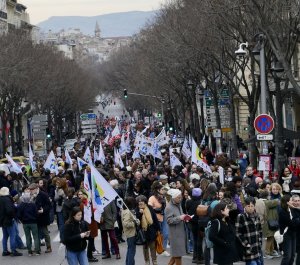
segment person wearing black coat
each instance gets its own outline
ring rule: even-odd
[[[235,229],[228,220],[229,214],[229,209],[225,203],[218,203],[214,208],[212,213],[212,217],[213,221],[212,220],[209,236],[209,240],[214,244],[213,249],[214,253],[214,257],[213,262],[216,264],[220,264],[225,265],[232,264],[240,260],[238,253],[236,249],[236,240]]]
[[[16,213],[13,200],[11,196],[10,195],[8,187],[2,187],[0,190],[0,227],[2,227],[3,234],[2,243],[3,247],[3,251],[2,256],[6,256],[10,255],[17,256],[22,256],[22,253],[19,253],[16,249],[16,223],[15,219],[16,217]],[[10,241],[11,252],[8,251],[7,242],[8,244],[8,239],[9,237]]]
[[[281,261],[281,265],[292,265],[294,262],[295,257],[296,253],[296,241],[297,223],[292,214],[291,207],[289,206],[291,197],[288,195],[284,195],[281,199],[281,207],[279,211],[278,217],[280,234],[284,234],[283,236],[283,241],[281,245],[282,247],[283,253],[283,257]],[[287,231],[284,233],[284,232],[287,227]]]
[[[52,252],[50,235],[49,236],[48,226],[50,223],[50,215],[51,203],[48,194],[40,190],[37,184],[33,183],[34,184],[30,184],[29,189],[33,197],[38,211],[37,222],[40,237],[41,239],[41,235],[44,235],[47,249],[46,249],[45,253],[50,253]]]
[[[86,242],[90,234],[90,231],[88,231],[88,226],[86,222],[82,220],[82,212],[79,207],[74,207],[71,211],[69,219],[66,222],[64,226],[64,243],[66,247],[66,254],[67,260],[69,265],[79,264],[80,265],[89,265],[86,252],[87,242]]]

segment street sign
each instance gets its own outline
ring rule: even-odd
[[[261,134],[269,134],[274,128],[274,122],[273,118],[269,115],[265,114],[262,114],[256,117],[254,122],[254,126],[257,132]]]
[[[260,141],[269,141],[273,140],[273,134],[257,134],[259,135],[255,135],[257,136],[257,140]]]
[[[83,125],[87,125],[96,124],[96,119],[91,119],[93,120],[82,120],[81,123]]]
[[[84,113],[86,114],[81,114],[80,117],[81,120],[83,120],[96,119],[97,118],[96,114],[92,113]]]
[[[222,136],[222,134],[221,129],[214,129],[213,132],[213,136],[216,138],[221,138]]]
[[[90,134],[97,133],[97,129],[85,129],[87,130],[83,130],[82,133],[85,134]]]
[[[32,122],[41,122],[49,120],[48,119],[47,115],[34,115],[32,118]]]

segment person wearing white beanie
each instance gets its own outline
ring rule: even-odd
[[[167,192],[171,197],[170,201],[167,205],[165,211],[165,215],[169,229],[170,250],[171,258],[168,264],[172,264],[181,265],[182,263],[182,258],[186,253],[186,248],[185,250],[186,243],[182,242],[182,240],[177,240],[186,238],[185,234],[185,230],[184,223],[186,219],[186,215],[183,212],[181,207],[182,195],[181,191],[177,189],[171,189]]]

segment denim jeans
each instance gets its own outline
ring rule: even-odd
[[[8,250],[7,244],[8,242],[8,237],[10,241],[10,247],[12,252],[15,252],[16,250],[16,240],[15,242],[16,234],[16,230],[14,224],[8,227],[2,227],[3,234],[2,243],[3,248],[3,252],[7,252]]]
[[[169,230],[165,216],[163,216],[163,222],[158,223],[160,224],[160,228],[162,232],[163,238],[163,247],[166,251],[167,247],[168,241]]]
[[[58,226],[60,234],[60,240],[63,241],[64,239],[64,226],[65,220],[64,222],[63,212],[57,212],[57,219],[58,217],[57,223],[58,221]]]
[[[193,248],[194,243],[193,236],[191,229],[186,225],[185,224],[186,239],[187,239],[186,242],[186,248],[187,252],[193,252],[194,246]]]
[[[261,257],[250,261],[246,261],[246,265],[264,265],[263,257],[263,253],[261,253]]]
[[[135,265],[135,257],[136,251],[135,236],[133,237],[127,238],[127,249],[125,265]]]
[[[23,227],[26,239],[26,244],[28,251],[31,251],[32,249],[32,236],[34,240],[34,246],[35,246],[34,250],[37,252],[41,251],[40,250],[40,243],[38,233],[38,229],[37,224],[23,224]]]
[[[288,232],[284,234],[283,241],[283,243],[281,244],[283,252],[284,253],[283,256],[281,263],[281,265],[293,265],[295,257],[296,251],[296,233],[289,233],[289,230]]]
[[[19,230],[18,223],[15,219],[13,222],[13,224],[15,231],[15,240],[16,248],[20,248],[18,249],[24,248],[24,244],[19,234]]]
[[[66,253],[66,257],[69,265],[78,265],[79,262],[79,265],[89,265],[87,257],[87,254],[85,250],[84,251],[76,252],[71,251],[67,250]]]

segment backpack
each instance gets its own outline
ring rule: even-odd
[[[211,226],[212,225],[212,221],[209,221],[205,229],[205,239],[206,247],[209,248],[213,248],[214,244],[213,243],[209,238]],[[220,221],[217,219],[216,219],[218,223],[218,233],[220,230]]]
[[[196,214],[198,217],[198,224],[199,228],[205,228],[210,220],[210,214],[211,210],[210,206],[211,202],[209,202],[206,204],[202,202],[201,203],[201,204],[197,206],[196,213]]]

